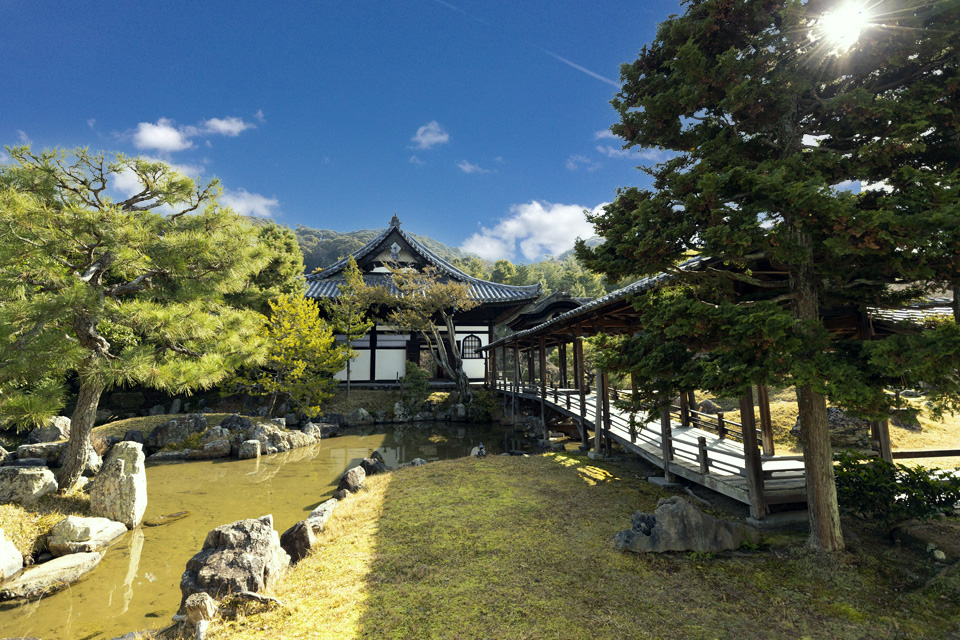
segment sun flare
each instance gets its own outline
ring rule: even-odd
[[[867,8],[863,3],[850,2],[839,6],[834,9],[823,14],[820,19],[820,30],[823,38],[840,50],[848,49],[855,43],[868,23],[869,19]]]

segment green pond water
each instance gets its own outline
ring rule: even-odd
[[[188,559],[200,549],[208,531],[227,522],[273,514],[275,529],[280,533],[307,516],[316,505],[330,497],[341,474],[377,449],[392,467],[419,457],[429,461],[466,456],[481,441],[490,454],[520,447],[520,443],[509,440],[500,425],[462,423],[450,425],[432,425],[422,428],[347,430],[345,435],[307,447],[253,460],[226,460],[154,465],[147,468],[148,498],[145,522],[186,510],[189,516],[155,527],[142,526],[129,532],[108,549],[100,565],[75,584],[55,594],[25,603],[4,603],[0,608],[0,637],[37,637],[46,640],[72,640],[110,638],[130,631],[166,627],[180,603],[179,581]]]

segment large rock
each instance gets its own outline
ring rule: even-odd
[[[701,511],[679,497],[661,498],[653,514],[637,511],[632,518],[632,528],[616,533],[615,540],[620,548],[638,553],[675,551],[719,552],[738,548],[746,542],[758,543],[759,537],[756,531],[742,524],[718,519]]]
[[[6,540],[3,530],[0,528],[0,583],[9,579],[23,567],[23,556],[11,541]]]
[[[48,562],[30,567],[13,580],[5,583],[0,588],[0,601],[44,596],[64,588],[75,582],[81,577],[96,567],[101,559],[101,554],[94,552],[65,555]]]
[[[451,406],[449,410],[449,419],[455,421],[465,421],[467,418],[467,410],[465,404],[459,403]]]
[[[201,448],[192,450],[187,454],[186,459],[191,460],[218,459],[230,456],[231,450],[231,444],[229,439],[216,439],[203,444]]]
[[[238,414],[232,414],[222,421],[219,426],[230,431],[247,431],[252,426],[252,422],[249,418],[241,416]]]
[[[280,543],[285,552],[289,555],[292,563],[296,564],[309,553],[316,543],[316,538],[313,530],[308,521],[304,520],[296,523],[289,529],[280,536]]]
[[[47,546],[50,553],[56,557],[74,553],[100,551],[127,531],[126,525],[106,518],[69,516],[51,529],[51,534],[47,539]]]
[[[91,501],[91,513],[96,516],[108,518],[122,523],[131,529],[140,524],[147,505],[147,492],[144,459],[141,444],[132,442],[120,442],[113,447],[101,471],[94,480],[90,491]]]
[[[217,599],[235,591],[248,591],[259,592],[273,585],[290,563],[290,556],[281,548],[279,536],[273,528],[273,520],[271,514],[257,519],[242,520],[218,527],[209,532],[200,551],[189,560],[181,578],[182,608],[189,596],[204,591]]]
[[[868,420],[862,419],[847,415],[844,411],[836,407],[827,407],[827,414],[831,446],[835,448],[859,448],[868,447],[870,443],[870,424]],[[794,425],[789,432],[796,437],[800,437],[802,427],[799,415]]]
[[[247,440],[258,440],[261,444],[261,452],[267,452],[271,449],[280,452],[316,443],[318,439],[301,431],[290,431],[275,424],[257,424],[248,429],[246,436]]]
[[[159,451],[150,455],[146,458],[146,462],[156,463],[175,462],[180,462],[186,459],[187,455],[193,450],[186,449],[188,450],[172,451]]]
[[[259,440],[244,440],[240,446],[237,455],[237,459],[252,459],[259,458],[261,454],[261,444]]]
[[[58,466],[60,457],[66,448],[68,442],[48,442],[37,444],[24,444],[17,448],[16,455],[18,459],[39,458],[44,459],[48,466]]]
[[[345,423],[349,426],[365,425],[374,423],[374,419],[369,412],[362,408],[356,408],[345,417]]]
[[[316,534],[325,530],[325,525],[332,515],[338,502],[336,498],[331,498],[317,506],[310,514],[307,519]]]
[[[407,409],[402,402],[397,401],[394,405],[394,421],[400,423],[408,422],[411,418],[410,414]]]
[[[362,459],[360,464],[366,475],[370,476],[388,472],[391,469],[382,462],[383,461],[373,457]]]
[[[361,465],[350,469],[342,475],[336,491],[345,491],[354,493],[361,488],[366,477],[366,473]]]
[[[47,467],[1,467],[0,472],[0,502],[15,502],[27,505],[35,503],[45,495],[56,491],[58,487],[54,474]]]
[[[158,426],[151,431],[146,440],[145,449],[151,453],[171,444],[181,443],[189,436],[195,433],[201,433],[207,430],[207,423],[206,418],[203,414],[195,413],[172,419]]]
[[[56,416],[49,419],[45,425],[32,430],[27,436],[23,443],[28,444],[32,444],[54,442],[69,439],[71,424],[71,419],[65,416]]]
[[[11,458],[11,454],[4,448],[0,445],[0,466],[6,464],[9,459],[15,459],[15,455]]]
[[[699,407],[698,411],[704,413],[713,414],[720,413],[721,409],[719,406],[709,399],[705,399],[699,403]]]

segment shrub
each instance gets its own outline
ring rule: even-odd
[[[866,518],[873,518],[889,523],[910,519],[923,519],[951,512],[960,500],[960,477],[937,469],[914,468],[851,452],[840,452],[836,469],[836,481],[839,501],[842,509]]]
[[[407,361],[406,363],[405,376],[401,379],[402,399],[402,403],[407,410],[412,413],[419,411],[429,394],[429,373],[413,362]]]

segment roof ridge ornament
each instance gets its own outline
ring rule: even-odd
[[[398,228],[401,226],[401,222],[396,213],[394,213],[390,221],[390,227],[394,228]]]

